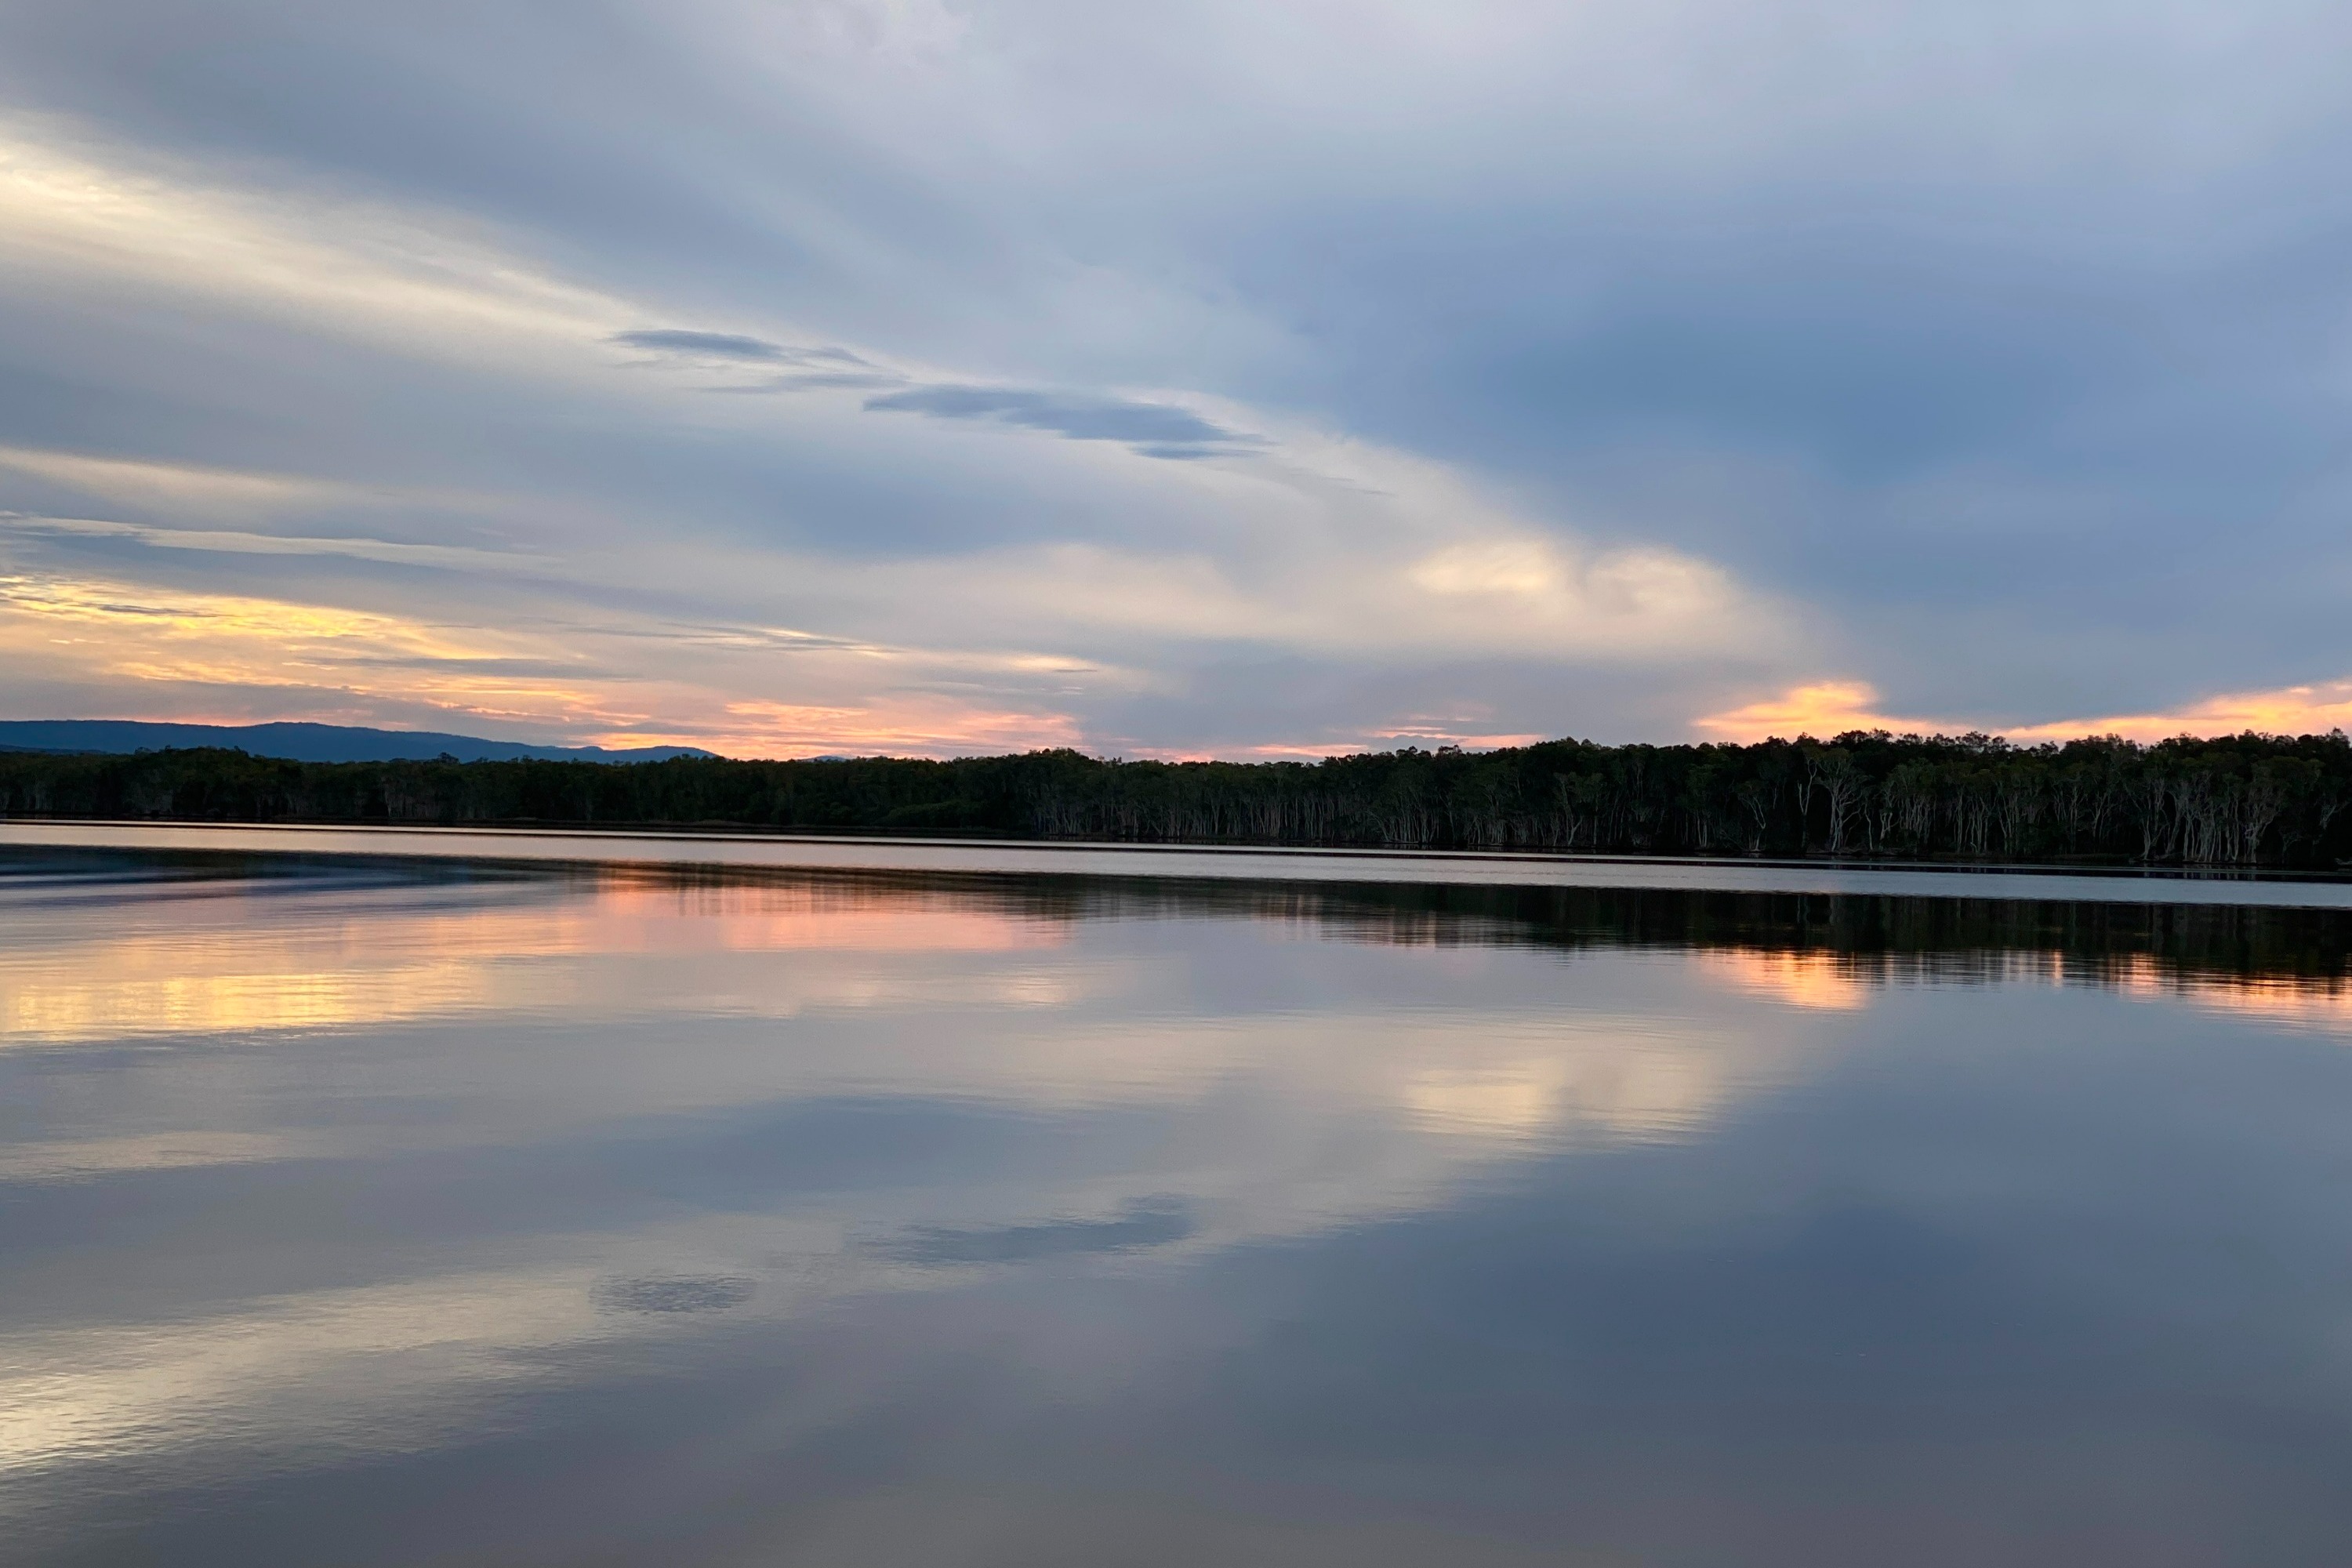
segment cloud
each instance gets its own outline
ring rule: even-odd
[[[2352,727],[2352,679],[2338,680],[2213,697],[2161,712],[2113,715],[2012,727],[2006,733],[2019,741],[2065,739],[2085,734],[2116,735],[2149,742],[2179,735],[2213,736],[2252,731],[2277,734],[2309,734]]]
[[[543,574],[556,569],[556,563],[547,558],[452,545],[407,543],[362,537],[319,537],[265,534],[244,531],[160,528],[106,520],[36,517],[0,512],[0,531],[54,534],[76,538],[125,540],[156,549],[216,552],[236,555],[317,556],[473,572],[529,573]]]
[[[1876,710],[1878,693],[1869,683],[1853,680],[1828,680],[1793,687],[1776,697],[1700,717],[1692,724],[1708,739],[1738,742],[1811,735],[1823,739],[1851,731],[1886,730],[1900,732],[1935,732],[1943,728],[1931,721],[1893,718]]]
[[[782,345],[747,335],[685,330],[642,329],[615,333],[610,342],[658,353],[758,362],[774,362],[789,357]]]
[[[752,700],[729,702],[717,713],[698,718],[688,709],[670,710],[661,719],[675,729],[638,729],[625,732],[634,744],[688,744],[740,757],[943,755],[1018,752],[1083,745],[1087,737],[1078,723],[1066,712],[998,710],[978,704],[969,693],[887,690],[861,705],[828,707]],[[671,740],[671,734],[694,736],[692,740]]]
[[[798,347],[744,334],[676,329],[637,329],[613,334],[607,342],[679,360],[772,363],[814,367],[824,373],[845,376],[859,374],[874,375],[876,369],[866,358],[839,346]],[[856,381],[845,384],[867,384],[871,382]]]
[[[58,146],[25,128],[0,126],[0,225],[8,235],[4,255],[10,269],[67,295],[121,298],[126,290],[156,297],[178,310],[209,305],[293,320],[314,331],[464,360],[514,356],[609,331],[625,310],[612,297],[519,263],[459,224],[382,204],[268,191],[183,174],[159,158],[148,166],[102,162]]]
[[[1242,453],[1265,447],[1264,439],[1229,430],[1175,405],[966,384],[919,386],[867,398],[864,405],[870,411],[913,413],[939,419],[988,421],[1053,433],[1073,440],[1121,442],[1144,456],[1175,460]]]
[[[246,595],[160,591],[131,583],[0,574],[0,642],[19,677],[29,683],[64,665],[86,676],[122,679],[160,694],[176,689],[215,688],[246,693],[276,689],[310,698],[368,694],[428,703],[445,711],[490,718],[518,713],[558,713],[577,721],[600,713],[596,680],[542,637],[323,604],[307,604]]]
[[[2147,742],[2181,736],[2210,737],[2249,732],[2310,735],[2352,725],[2352,679],[2210,698],[2168,710],[2005,724],[1983,719],[1895,717],[1879,710],[1877,691],[1864,681],[1824,681],[1791,688],[1778,697],[1702,717],[1693,726],[1711,739],[1743,742],[1807,734],[1825,739],[1845,731],[1880,730],[1901,733],[1997,733],[2021,744],[2110,735]]]
[[[289,475],[236,471],[212,467],[16,447],[0,447],[0,467],[83,494],[170,510],[180,515],[257,517],[325,505],[350,498],[352,487]]]
[[[478,705],[520,738],[587,740],[619,730],[726,731],[749,747],[957,749],[1028,734],[1175,753],[1258,754],[1406,734],[1656,736],[1900,720],[1812,672],[1908,693],[1906,710],[2121,725],[2226,722],[2210,700],[2346,668],[2341,607],[2352,588],[2340,326],[2352,114],[2335,79],[2352,20],[2289,0],[2164,10],[1992,0],[1959,36],[1932,9],[1838,0],[1768,13],[1718,0],[1627,8],[1369,3],[1177,1],[1151,12],[1068,4],[621,6],[588,33],[547,15],[300,13],[277,0],[230,0],[239,23],[198,39],[137,0],[129,16],[48,6],[0,16],[0,412],[14,447],[0,466],[0,571],[144,603],[226,598],[347,610],[530,652],[593,701],[515,691]],[[0,705],[453,722],[418,682],[352,661],[235,689],[125,672],[177,667],[96,626],[26,648]],[[229,70],[184,67],[246,35],[273,41]]]
[[[130,691],[104,702],[115,713],[423,720],[518,728],[531,738],[670,739],[759,754],[1137,742],[1135,750],[1180,750],[1183,738],[1103,729],[1100,717],[1148,686],[1180,688],[1205,648],[1240,644],[1379,663],[1454,658],[1668,658],[1772,632],[1738,585],[1707,563],[1671,550],[1591,550],[1484,496],[1443,466],[1306,427],[1278,436],[1248,409],[968,380],[934,364],[884,369],[888,355],[736,331],[634,326],[589,336],[677,367],[785,370],[761,388],[802,393],[789,416],[744,421],[740,440],[824,463],[861,442],[841,416],[917,412],[936,422],[992,422],[1162,458],[1224,457],[1240,467],[1210,483],[1150,484],[1030,459],[1020,489],[1067,495],[1097,518],[1132,519],[1131,542],[1088,524],[1030,544],[968,537],[909,556],[861,557],[857,531],[780,552],[702,526],[682,536],[643,531],[611,489],[568,498],[542,469],[520,475],[521,491],[281,475],[273,465],[104,457],[24,446],[0,456],[19,476],[133,507],[152,521],[19,513],[16,534],[65,553],[22,574],[62,600],[115,606],[100,635],[45,639],[40,691]],[[192,226],[247,262],[155,281],[167,296],[195,287],[299,333],[327,329],[448,367],[441,381],[510,410],[593,388],[580,325],[656,311],[556,275],[440,216],[387,206],[302,208],[271,195],[48,155],[38,190],[54,229],[109,239],[108,265],[132,267],[142,225]],[[1414,709],[1342,715],[1302,708],[1276,731],[1221,741],[1240,755],[1296,745],[1299,733],[1425,736],[1433,728]],[[179,556],[268,559],[276,582],[177,581],[161,559],[75,557],[112,542]],[[871,449],[930,464],[960,512],[1001,464],[893,438]],[[722,428],[613,384],[641,433],[675,424],[700,463]],[[393,579],[334,575],[381,564],[436,569],[457,592],[405,604]],[[803,629],[774,636],[740,612],[761,595],[780,595]],[[262,521],[333,515],[337,531],[186,527],[190,518]],[[336,641],[247,636],[245,628],[319,626],[322,615],[352,628]],[[104,222],[73,212],[60,167],[103,197]],[[499,312],[509,341],[490,359],[467,327]],[[431,626],[453,649],[482,631],[467,656],[425,651],[412,629]],[[552,314],[512,310],[517,294],[571,304]],[[518,575],[546,578],[518,614]],[[673,513],[689,491],[644,498]],[[1465,732],[1499,732],[1484,713]]]
[[[492,630],[461,603],[443,603],[457,615],[428,617],[247,593],[192,593],[121,580],[0,574],[0,647],[19,692],[115,688],[136,695],[110,704],[111,716],[228,721],[284,717],[342,722],[368,717],[471,730],[595,736],[620,745],[679,741],[740,756],[963,752],[1080,744],[1084,735],[1069,715],[1045,707],[1008,710],[1008,694],[1068,680],[1068,662],[1038,655],[992,656],[850,643],[752,626],[680,629],[655,620],[601,625],[520,612],[510,599],[507,626]],[[782,685],[821,700],[790,702],[743,695]]]

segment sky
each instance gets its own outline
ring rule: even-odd
[[[1558,736],[1673,742],[1871,727],[2063,735],[2328,730],[2352,710],[2352,8],[2272,0],[1493,4],[1484,0],[812,0],[316,5],[280,0],[0,2],[0,717],[327,721],[611,745],[683,742],[741,756],[994,752],[1069,744],[1104,754],[1253,758]]]

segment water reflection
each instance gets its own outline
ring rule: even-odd
[[[2352,1110],[2346,916],[2322,911],[1518,888],[1370,887],[827,873],[782,875],[40,855],[0,876],[0,1511],[36,1561],[1031,1561],[2299,1562],[2352,1542],[2328,1468],[2352,1457],[2343,1111]]]
[[[583,981],[595,981],[613,1002],[635,995],[647,980],[667,994],[708,981],[730,956],[809,950],[845,955],[994,952],[1055,943],[1061,923],[961,901],[940,892],[814,883],[695,886],[644,873],[613,872],[474,889],[454,900],[446,889],[358,888],[291,901],[255,890],[230,914],[178,901],[108,900],[103,917],[25,931],[0,959],[0,1047],[154,1035],[320,1028],[480,1012],[579,1006]],[[717,962],[688,973],[658,961],[614,972],[611,961],[707,956]],[[800,998],[751,994],[739,1005],[760,1010],[795,1005]]]

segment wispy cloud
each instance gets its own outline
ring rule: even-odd
[[[15,268],[39,274],[47,287],[76,294],[111,294],[128,287],[186,305],[196,301],[299,321],[311,330],[362,338],[404,351],[478,361],[606,333],[626,318],[626,309],[610,295],[556,278],[425,214],[357,201],[338,203],[190,177],[162,158],[144,168],[99,161],[48,144],[32,128],[0,126],[0,250]]]
[[[914,387],[867,398],[867,410],[919,414],[939,419],[992,422],[1052,433],[1073,440],[1118,442],[1150,458],[1187,459],[1245,453],[1267,447],[1264,438],[1230,430],[1177,405],[961,384]]]
[[[128,541],[156,549],[249,555],[326,557],[451,570],[548,574],[562,569],[551,558],[446,544],[410,543],[366,538],[265,534],[247,531],[165,528],[106,520],[47,517],[0,512],[0,531]]]
[[[636,329],[613,334],[607,341],[616,345],[640,350],[658,356],[685,361],[809,366],[835,370],[875,370],[871,361],[845,348],[828,345],[811,347],[789,345],[746,334],[680,329]]]
[[[750,383],[730,379],[709,389],[728,392],[864,391],[866,412],[918,415],[939,420],[989,423],[1051,434],[1073,440],[1118,443],[1150,458],[1181,459],[1250,453],[1273,445],[1265,437],[1228,428],[1178,403],[1074,391],[963,382],[924,369],[885,365],[873,357],[837,345],[801,346],[744,333],[684,329],[635,329],[610,335],[608,342],[648,353],[654,363],[690,369],[723,371],[774,366],[781,374]]]
[[[352,498],[355,487],[301,476],[237,470],[189,464],[22,447],[0,447],[0,467],[83,494],[171,510],[183,515],[255,517],[331,504]]]
[[[688,330],[641,329],[614,334],[611,342],[659,354],[763,363],[781,361],[789,357],[782,346],[749,335]]]

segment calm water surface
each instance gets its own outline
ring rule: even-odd
[[[2342,1564],[2352,1552],[2352,916],[2340,910],[1671,890],[509,865],[0,850],[0,1536],[8,1563],[223,1564]]]

